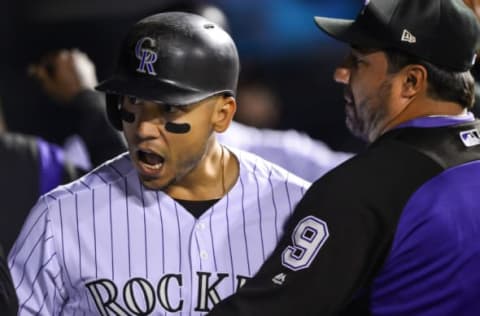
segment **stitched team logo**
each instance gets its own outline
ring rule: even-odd
[[[143,47],[145,42],[148,42],[150,45],[150,47],[155,47],[156,41],[149,37],[144,37],[138,41],[135,47],[135,54],[137,58],[140,62],[136,70],[137,72],[144,73],[148,73],[149,75],[156,76],[157,74],[154,69],[153,65],[157,60],[158,56],[156,52],[151,49]]]
[[[480,134],[479,130],[475,129],[474,129],[469,130],[460,132],[459,136],[466,147],[471,147],[475,146],[480,145]]]

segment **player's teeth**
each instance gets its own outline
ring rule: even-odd
[[[151,166],[155,169],[159,169],[161,166],[164,160],[164,158],[156,154],[142,151],[139,151],[138,154],[140,160],[147,164]]]

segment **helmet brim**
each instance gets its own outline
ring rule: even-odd
[[[174,83],[160,80],[155,80],[139,78],[131,78],[120,76],[115,76],[100,83],[95,89],[109,94],[131,96],[172,105],[187,105],[198,102],[211,96],[212,92],[205,92],[189,87],[180,86]]]

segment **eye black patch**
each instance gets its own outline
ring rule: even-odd
[[[170,132],[172,133],[181,134],[187,133],[189,132],[191,128],[190,124],[186,123],[182,123],[178,124],[177,123],[167,122],[165,125],[165,129]]]

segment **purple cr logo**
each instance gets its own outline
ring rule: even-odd
[[[135,49],[135,55],[140,61],[140,63],[136,70],[138,72],[143,73],[147,73],[153,76],[157,75],[153,66],[153,65],[157,60],[157,53],[152,50],[147,48],[143,48],[144,43],[147,42],[150,44],[150,48],[155,46],[155,40],[149,37],[144,37],[137,42]]]

